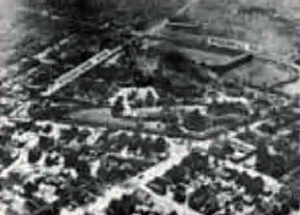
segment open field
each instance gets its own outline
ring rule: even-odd
[[[112,116],[109,108],[100,108],[96,109],[85,109],[80,111],[74,112],[69,114],[69,118],[73,121],[75,121],[88,124],[100,125],[104,125],[112,128],[123,129],[136,129],[138,128],[137,119],[131,118],[116,118]],[[158,121],[148,121],[143,123],[143,129],[150,130],[148,131],[160,132],[164,130],[164,128],[163,123],[162,123]]]
[[[177,46],[173,44],[167,42],[162,44],[161,44],[155,48],[163,52],[175,52],[177,51],[183,54],[189,58],[197,63],[206,62],[208,62],[212,64],[221,64],[231,59],[231,57],[225,54],[209,51],[201,50],[201,48],[196,48],[180,46]]]
[[[291,77],[295,77],[291,69],[284,68],[283,66],[271,62],[263,61],[259,59],[255,59],[251,62],[243,65],[228,72],[224,77],[226,79],[236,79],[239,81],[245,81],[250,84],[257,87],[263,87],[265,83],[267,87],[271,87],[276,84],[282,82],[288,81]]]
[[[98,124],[114,126],[119,126],[125,128],[135,128],[137,123],[133,120],[128,120],[121,118],[115,118],[111,116],[111,113],[109,108],[101,108],[99,109],[89,109],[83,110],[73,113],[70,114],[69,117],[74,120],[77,120],[82,122],[94,124]]]

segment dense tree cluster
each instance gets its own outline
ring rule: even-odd
[[[268,144],[264,143],[262,143],[258,144],[257,149],[257,159],[256,166],[257,170],[273,176],[276,178],[280,177],[293,168],[297,167],[300,160],[298,152],[293,150],[291,146],[290,142],[286,142],[282,141],[284,142],[276,142],[274,147],[277,151],[277,154],[271,154],[268,149]]]
[[[122,112],[123,112],[125,108],[124,107],[124,98],[121,96],[117,97],[117,98],[111,109],[111,114],[113,117],[117,117],[122,116]]]
[[[156,192],[161,195],[166,195],[167,193],[168,187],[171,187],[171,190],[174,194],[174,200],[180,203],[184,203],[187,199],[186,190],[186,185],[188,185],[191,179],[197,178],[198,174],[203,171],[207,171],[207,166],[208,162],[207,157],[203,157],[197,153],[191,153],[191,155],[187,157],[183,160],[179,166],[176,166],[171,169],[162,177],[155,178],[155,179],[147,185]]]
[[[208,156],[199,154],[198,152],[192,152],[191,155],[187,156],[179,165],[166,172],[165,176],[156,178],[147,185],[159,195],[167,195],[167,192],[172,192],[174,200],[181,204],[187,202],[190,207],[205,214],[213,214],[222,208],[217,197],[220,193],[229,191],[234,193],[230,200],[226,203],[227,215],[231,210],[229,206],[233,205],[234,210],[241,212],[242,205],[254,206],[258,210],[260,214],[264,214],[267,209],[263,202],[265,197],[269,197],[273,195],[273,191],[266,191],[265,187],[266,185],[264,180],[258,176],[254,177],[245,172],[239,172],[238,170],[222,167],[222,175],[214,170],[221,167],[216,167],[212,168],[208,161]],[[283,194],[277,193],[276,201],[281,205],[278,210],[285,214],[287,213],[282,210],[291,210],[291,208],[297,208],[299,205],[296,198],[288,194],[284,196]],[[201,177],[209,178],[210,182],[197,185],[192,193],[188,193],[187,188],[191,186],[191,181],[198,181]],[[219,180],[232,181],[239,188],[235,188],[222,185],[219,181]],[[250,201],[244,198],[244,194],[251,197]],[[236,189],[240,190],[242,188],[244,189],[244,193],[242,194]],[[274,206],[270,206],[268,210],[275,210]]]
[[[132,214],[139,215],[161,215],[163,214],[151,208],[148,203],[145,203],[135,195],[124,195],[120,200],[114,199],[111,201],[106,211],[106,215],[121,215],[119,214],[126,215],[134,215]],[[172,211],[169,213],[165,215],[177,215],[177,211]],[[139,206],[143,206],[144,207],[139,207]]]
[[[167,153],[168,145],[166,141],[163,137],[151,138],[153,137],[148,136],[144,138],[137,132],[134,133],[133,136],[130,136],[124,132],[114,138],[112,138],[103,143],[101,147],[102,151],[109,152],[107,151],[116,152],[120,152],[125,149],[127,149],[128,153],[137,156],[141,156],[147,158],[154,158],[158,156],[162,153]]]
[[[35,163],[40,160],[40,159],[42,155],[42,151],[38,148],[37,147],[33,149],[31,149],[28,153],[28,162],[31,163]]]
[[[209,127],[210,126],[210,122],[208,117],[206,116],[201,115],[198,109],[195,109],[194,111],[187,113],[184,119],[184,125],[187,129],[195,131],[203,131]]]
[[[153,163],[141,160],[131,159],[127,159],[120,157],[115,156],[111,155],[113,156],[108,156],[103,160],[101,165],[97,172],[98,178],[99,178],[104,182],[108,184],[115,184],[115,183],[123,181],[128,178],[133,176],[142,171],[150,167]]]
[[[48,137],[44,136],[41,136],[39,139],[39,148],[44,151],[46,151],[55,146],[55,142],[53,138]]]

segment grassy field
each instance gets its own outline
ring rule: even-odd
[[[205,51],[200,49],[184,47],[184,46],[179,47],[171,44],[165,43],[155,48],[165,52],[171,52],[176,50],[182,53],[190,59],[198,63],[204,62],[208,62],[216,64],[221,64],[226,62],[231,59],[231,57],[227,55],[220,53]]]
[[[109,108],[97,108],[93,109],[85,109],[70,113],[68,117],[69,118],[75,121],[82,123],[90,124],[107,126],[112,128],[125,129],[136,129],[137,127],[137,122],[135,119],[129,118],[115,118],[111,115],[110,110]],[[143,129],[144,129],[156,132],[160,132],[164,131],[164,125],[162,124],[158,121],[145,121],[147,122],[143,122]],[[158,126],[159,123],[159,128]]]
[[[110,108],[99,108],[97,109],[85,109],[70,113],[69,116],[72,120],[76,120],[83,123],[88,123],[102,125],[110,125],[114,126],[114,125],[125,128],[135,128],[137,123],[133,120],[117,118],[112,117],[110,110]]]
[[[258,59],[254,59],[253,61],[240,67],[236,68],[233,70],[227,73],[224,77],[226,79],[233,79],[237,78],[240,82],[244,80],[254,86],[260,86],[262,87],[266,82],[267,87],[270,87],[279,82],[283,82],[289,80],[289,78],[293,75],[291,69],[290,71],[277,64],[271,62],[263,61]]]

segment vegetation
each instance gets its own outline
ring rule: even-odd
[[[191,112],[186,115],[184,121],[184,125],[187,129],[195,131],[203,131],[209,127],[211,125],[210,122],[209,118],[206,116],[202,116],[197,108],[196,110],[195,110]]]

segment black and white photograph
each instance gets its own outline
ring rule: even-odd
[[[0,215],[300,215],[300,0],[0,0]]]

